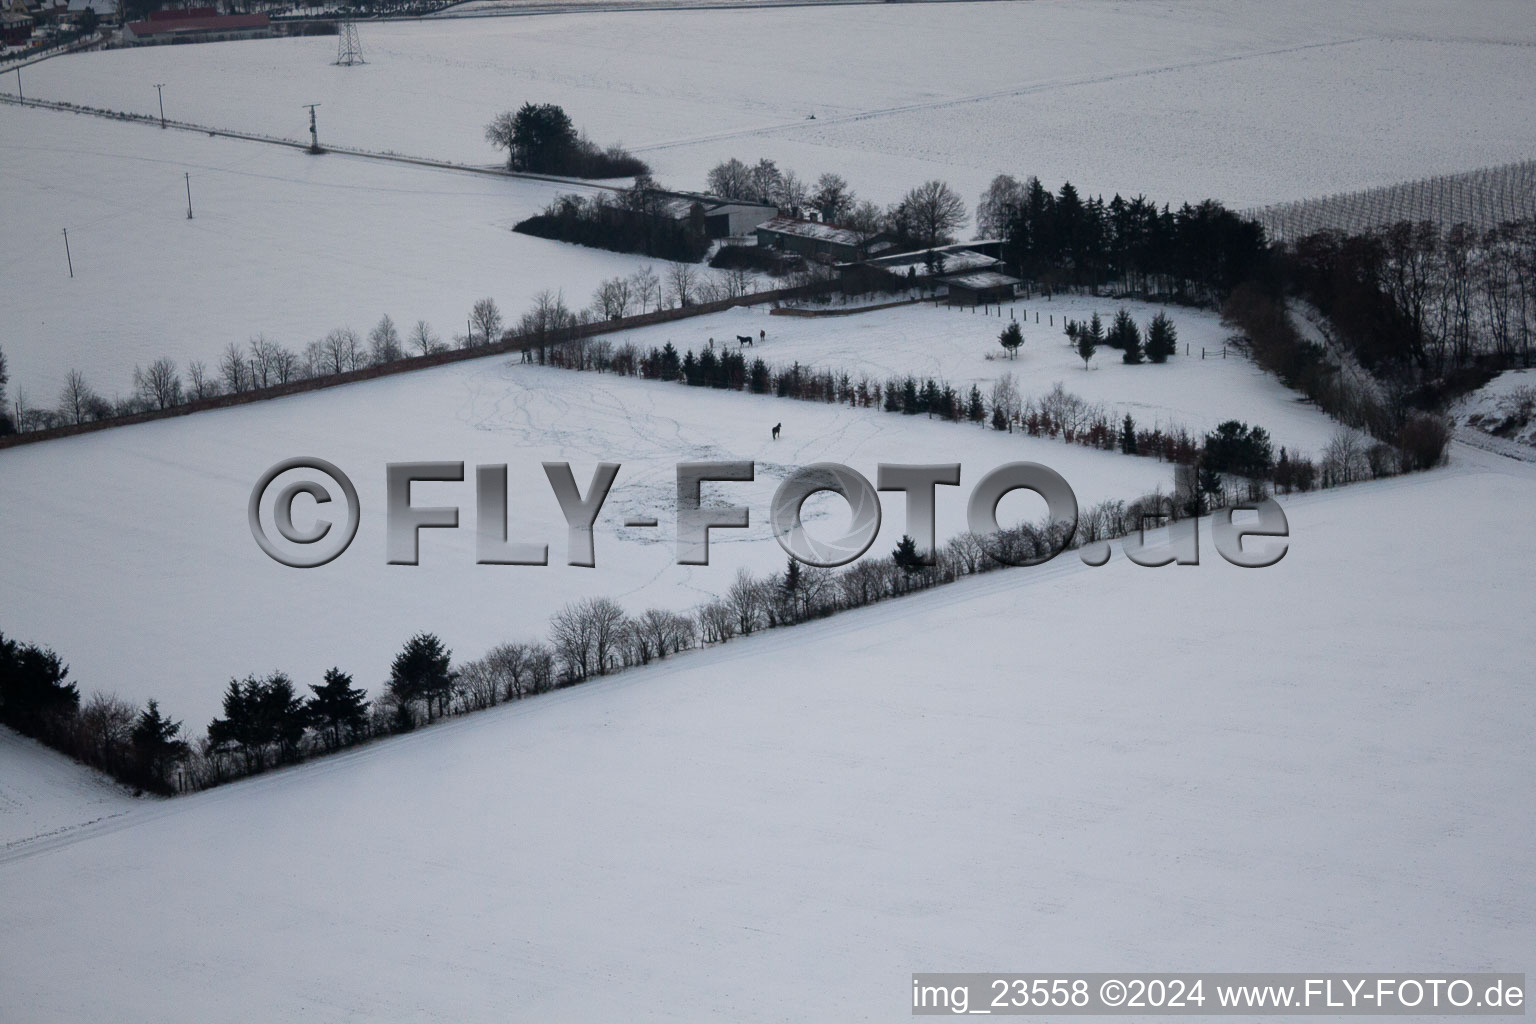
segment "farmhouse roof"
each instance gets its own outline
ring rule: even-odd
[[[1019,279],[997,271],[982,270],[963,274],[947,275],[939,279],[943,283],[976,290],[982,290],[1001,287],[1007,287],[1021,283]]]
[[[129,23],[126,27],[135,36],[139,37],[197,32],[257,28],[267,27],[271,21],[266,13],[230,15],[202,15],[190,17],[161,18]]]
[[[853,230],[826,223],[802,220],[790,217],[777,217],[760,225],[757,230],[766,230],[774,233],[857,247],[866,240],[865,236]]]
[[[869,260],[866,265],[894,274],[906,275],[909,271],[916,277],[930,276],[929,263],[931,256],[941,257],[942,267],[936,267],[937,276],[947,276],[988,269],[1002,265],[1002,260],[959,246],[947,246],[913,252],[903,253]]]

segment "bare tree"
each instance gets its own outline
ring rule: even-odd
[[[424,320],[418,320],[412,329],[410,340],[419,355],[426,355],[443,350],[443,346],[441,341]]]
[[[735,618],[736,631],[743,635],[749,635],[760,625],[765,608],[766,598],[763,586],[744,568],[740,568],[726,596],[726,600]]]
[[[70,370],[67,376],[66,383],[61,393],[59,413],[68,421],[76,424],[85,423],[98,396],[86,381],[82,373],[77,370]]]
[[[265,388],[286,382],[297,375],[297,357],[278,343],[260,334],[249,340],[250,353],[249,364],[253,388]]]
[[[810,203],[819,213],[823,221],[830,223],[843,223],[855,206],[856,198],[845,179],[839,175],[832,173],[824,173],[818,178],[814,192],[810,198]]]
[[[1025,194],[1024,186],[1011,175],[1001,174],[995,177],[980,198],[977,206],[976,221],[977,230],[982,238],[990,239],[1002,237],[1016,212],[1023,205]]]
[[[252,386],[250,365],[244,352],[235,342],[229,342],[220,359],[219,370],[225,390],[232,394],[242,393]]]
[[[311,373],[318,376],[339,374],[359,368],[364,362],[362,343],[355,331],[350,328],[339,328],[330,332],[323,338],[309,346],[305,351]]]
[[[615,277],[604,281],[599,285],[593,296],[592,310],[596,318],[607,321],[619,319],[626,315],[632,301],[632,284],[629,278]]]
[[[210,375],[206,366],[202,361],[195,360],[188,364],[187,371],[187,385],[190,396],[197,399],[216,397],[220,392],[219,381]]]
[[[966,221],[965,203],[946,183],[936,179],[929,181],[907,193],[897,207],[896,214],[901,220],[903,230],[921,245],[931,246],[946,244],[954,240],[954,234]]]
[[[736,616],[731,606],[723,600],[717,599],[704,604],[698,611],[699,626],[705,643],[723,643],[736,635]]]
[[[136,392],[145,403],[157,409],[166,409],[182,403],[182,384],[174,362],[163,357],[153,362],[147,370],[134,368],[134,387]]]
[[[851,207],[844,217],[844,226],[855,232],[860,243],[868,242],[881,233],[884,227],[884,214],[878,206],[870,201],[864,200]]]
[[[520,642],[500,644],[492,649],[483,659],[494,674],[500,686],[503,697],[508,700],[520,699],[530,693],[534,692],[535,666],[540,645]]]
[[[477,330],[482,339],[482,344],[490,345],[500,337],[503,325],[502,316],[494,300],[490,298],[484,298],[475,302],[470,315],[470,325],[471,333],[468,340],[470,345],[474,345],[474,337]]]
[[[690,263],[672,263],[668,269],[668,282],[673,299],[677,307],[687,307],[693,300],[693,294],[697,286],[697,269]]]
[[[810,204],[810,191],[806,184],[792,171],[786,171],[781,175],[774,197],[774,204],[789,215],[799,217]]]
[[[370,359],[373,365],[382,365],[401,359],[404,354],[400,335],[392,319],[386,313],[369,333]]]
[[[653,308],[659,309],[662,301],[662,288],[660,280],[651,265],[642,265],[630,278],[635,301],[639,304],[641,314]]]
[[[751,169],[735,157],[711,168],[706,179],[706,187],[710,193],[719,197],[746,200],[755,199]]]

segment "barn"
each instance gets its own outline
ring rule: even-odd
[[[996,270],[979,270],[940,278],[939,283],[948,287],[948,300],[951,305],[967,305],[998,304],[1012,300],[1016,295],[1020,280]]]
[[[173,43],[207,42],[271,37],[273,32],[269,17],[265,13],[251,14],[219,15],[214,7],[150,11],[147,20],[127,23],[121,36],[126,45],[149,45]]]

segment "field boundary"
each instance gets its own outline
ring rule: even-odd
[[[458,163],[450,161],[341,146],[322,145],[317,155],[337,154],[441,170],[464,172],[517,180],[530,180],[601,191],[620,192],[624,186],[582,179],[511,170],[499,167]],[[162,124],[158,116],[116,111],[68,102],[19,97],[8,93],[0,93],[0,101],[11,105],[93,116],[115,121],[158,127]],[[310,145],[301,141],[234,129],[221,128],[189,122],[166,119],[163,124],[167,128],[284,147],[310,153]]]
[[[0,450],[198,413],[256,403],[491,356],[539,348],[537,341],[507,330],[497,342],[409,357],[379,365],[324,376],[312,377],[256,389],[191,400],[170,407],[0,437]],[[805,285],[769,290],[731,298],[577,325],[554,333],[545,339],[544,347],[556,347],[567,342],[713,314],[737,307],[747,307],[803,296],[809,292]]]

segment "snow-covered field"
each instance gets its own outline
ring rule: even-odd
[[[1291,506],[1292,549],[1276,568],[1248,573],[1211,558],[1195,569],[1085,568],[1079,563],[995,575],[785,632],[770,633],[247,782],[144,809],[0,859],[0,985],[8,1017],[20,1020],[908,1020],[912,970],[1318,970],[1353,965],[1419,965],[1422,970],[1521,970],[1536,959],[1536,821],[1530,737],[1536,724],[1526,637],[1536,605],[1521,552],[1536,545],[1533,478],[1518,467],[1468,468],[1327,492]]]
[[[66,657],[85,690],[115,691],[133,701],[158,697],[167,710],[200,730],[214,714],[228,678],[281,668],[307,684],[337,664],[377,691],[399,646],[416,630],[436,630],[460,657],[476,657],[500,641],[543,637],[549,615],[575,596],[607,595],[637,613],[650,606],[688,608],[726,589],[739,565],[761,573],[782,569],[787,557],[772,538],[766,518],[773,490],[793,468],[824,461],[844,462],[874,481],[879,462],[963,464],[962,486],[939,488],[939,539],[964,531],[965,499],[984,472],[1009,461],[1038,460],[1065,476],[1083,504],[1173,488],[1169,465],[1040,439],[883,413],[524,366],[502,356],[259,404],[0,451],[0,549],[6,552],[5,586],[0,588],[0,620],[7,634],[53,645]],[[260,552],[247,525],[246,503],[261,473],[282,459],[313,454],[334,463],[355,480],[363,513],[358,536],[346,554],[319,570],[286,569]],[[706,486],[705,499],[749,506],[751,530],[714,532],[708,568],[675,565],[676,462],[754,459],[755,483]],[[464,484],[420,484],[412,492],[416,505],[451,504],[461,507],[461,530],[423,532],[419,567],[387,566],[384,544],[384,475],[387,462],[462,460],[469,466]],[[475,464],[510,464],[512,537],[549,542],[551,565],[543,568],[475,565]],[[568,567],[564,521],[539,463],[568,460],[584,494],[597,461],[623,466],[598,524],[595,570]],[[848,519],[842,500],[825,495],[807,504],[807,522],[832,537]],[[905,531],[901,494],[888,494],[882,528],[871,555],[886,555]],[[1036,520],[1045,506],[1022,494],[1005,499],[1002,516]],[[660,519],[654,530],[622,526],[631,515]],[[780,442],[769,437],[777,421],[785,427]]]
[[[4,105],[0,107],[0,199],[6,217],[0,253],[0,293],[5,305],[4,349],[13,380],[9,392],[35,406],[55,408],[68,371],[78,368],[95,389],[109,397],[132,393],[132,370],[167,355],[182,367],[195,358],[214,368],[224,347],[261,333],[296,351],[338,327],[350,325],[362,335],[387,312],[403,333],[423,318],[446,340],[463,333],[471,304],[490,295],[514,318],[546,287],[583,306],[602,278],[633,272],[642,260],[513,234],[509,227],[570,188],[330,155],[318,158],[291,149]],[[195,219],[186,219],[186,174],[190,174]],[[75,277],[70,278],[62,231],[67,228]]]
[[[868,197],[886,203],[925,178],[946,178],[971,201],[995,173],[1036,174],[1053,187],[1068,178],[1089,192],[1137,194],[1174,202],[1216,197],[1240,208],[1527,158],[1536,142],[1536,123],[1509,115],[1526,107],[1536,66],[1536,23],[1525,0],[1400,0],[1386,12],[1378,0],[1033,0],[1027,3],[891,4],[817,8],[599,13],[362,25],[366,66],[333,68],[334,37],[120,50],[67,57],[26,70],[26,94],[152,114],[163,81],[168,115],[190,121],[306,139],[306,103],[321,102],[321,138],[340,144],[490,164],[498,158],[483,140],[483,126],[498,112],[527,101],[560,103],[599,142],[621,141],[652,161],[660,179],[676,187],[701,187],[706,168],[727,156],[771,157],[805,175],[837,170]]]
[[[20,848],[24,843],[57,838],[71,830],[119,816],[138,804],[122,787],[58,753],[0,726],[0,859]]]
[[[1024,398],[1045,396],[1058,381],[1069,392],[1122,413],[1129,412],[1141,427],[1178,425],[1201,432],[1231,418],[1266,428],[1277,446],[1317,454],[1340,425],[1263,371],[1234,346],[1223,348],[1230,333],[1213,312],[1086,296],[1061,295],[1051,299],[1020,299],[998,313],[921,303],[843,316],[808,318],[772,315],[766,307],[741,308],[680,323],[614,334],[613,341],[631,341],[645,349],[671,339],[680,350],[702,348],[709,338],[735,349],[734,337],[767,331],[767,340],[746,351],[775,366],[803,365],[868,374],[883,384],[888,377],[908,374],[945,379],[963,391],[976,382],[987,398],[992,382],[1011,372]],[[1143,330],[1156,313],[1165,312],[1178,330],[1179,355],[1163,365],[1124,365],[1121,351],[1101,347],[1087,370],[1063,332],[1064,317],[1084,321],[1097,311],[1106,328],[1119,308],[1126,307]],[[1011,313],[1021,324],[1025,340],[1016,359],[1007,359],[997,338]]]

